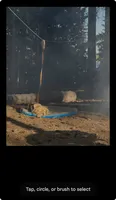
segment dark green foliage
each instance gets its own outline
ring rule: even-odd
[[[93,77],[95,76],[96,70],[95,61],[96,63],[96,56],[95,52],[96,44],[95,26],[96,22],[96,8],[91,8],[89,15],[89,22],[88,27],[85,26],[85,23],[88,18],[88,13],[87,8],[83,7],[13,7],[12,10],[35,32],[41,37],[46,40],[45,58],[44,63],[43,79],[43,83],[42,88],[46,90],[62,90],[62,88],[72,89],[76,90],[82,88],[88,84],[91,85],[93,84]],[[7,87],[9,93],[14,93],[37,92],[39,88],[39,75],[41,67],[41,47],[40,40],[26,27],[7,9],[7,23],[6,27],[7,41]],[[98,40],[102,40],[98,42],[99,52],[100,58],[104,58],[103,47],[104,49],[103,40],[103,36],[102,34],[96,37]],[[88,43],[86,37],[88,32],[87,27],[89,30],[89,40]],[[62,41],[60,42],[51,42],[49,41]],[[18,83],[17,78],[19,77],[20,81]],[[87,47],[88,49],[88,56],[87,53]]]

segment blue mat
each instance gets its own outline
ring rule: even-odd
[[[77,112],[71,112],[67,113],[55,114],[43,116],[40,118],[56,118],[67,117],[72,116],[77,114]]]
[[[77,112],[69,112],[65,113],[55,114],[43,116],[40,118],[59,118],[72,116],[77,114]],[[22,109],[21,113],[25,115],[30,116],[37,117],[37,115],[33,113],[24,111]]]
[[[33,113],[24,111],[22,109],[21,113],[25,115],[30,116],[37,117],[37,115]]]

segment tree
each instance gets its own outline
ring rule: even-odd
[[[66,87],[79,87],[85,79],[85,75],[87,58],[85,55],[86,51],[85,36],[85,28],[84,24],[87,16],[86,8],[76,7],[65,7],[49,8],[45,7],[41,8],[35,7],[32,8],[28,7],[16,7],[11,9],[34,31],[46,40],[55,41],[60,41],[63,43],[52,42],[46,41],[45,59],[44,68],[44,83],[43,81],[44,86],[50,88],[54,87],[54,89]],[[17,46],[20,51],[20,57],[18,52],[15,57],[17,64],[12,66],[16,69],[16,67],[20,69],[20,79],[22,79],[22,88],[21,93],[24,89],[24,82],[28,81],[29,92],[33,92],[37,91],[38,86],[39,82],[39,73],[41,65],[41,53],[40,40],[30,31],[9,11],[8,12],[8,28],[7,32],[11,33],[12,40],[14,40],[14,36],[12,36],[12,20],[14,16],[15,18],[15,45],[14,50]],[[10,53],[10,47],[13,45],[11,44],[8,36],[8,50]],[[73,85],[75,81],[78,84]],[[25,89],[27,88],[27,84],[25,84]],[[10,67],[10,63],[8,63],[9,69]],[[69,42],[62,42],[66,40]]]
[[[100,64],[99,71],[98,76],[99,74],[98,83],[99,93],[102,97],[103,98],[108,98],[109,94],[108,95],[109,91],[109,8],[107,7],[103,8],[102,9],[102,10],[105,9],[105,24],[103,25],[104,29],[103,32],[97,35],[96,40],[97,40],[98,52]]]
[[[7,60],[8,70],[7,76],[11,78],[8,84],[8,88],[10,88],[10,93],[12,89],[13,94],[17,88],[17,92],[27,92],[27,87],[30,88],[31,93],[33,91],[35,92],[37,89],[35,77],[35,73],[36,74],[36,78],[38,73],[39,78],[39,69],[38,64],[35,63],[39,61],[37,59],[39,56],[36,49],[39,45],[38,46],[38,41],[34,34],[26,28],[22,22],[7,9],[7,31],[6,29],[7,35],[7,43],[8,45],[7,56],[10,60]],[[36,31],[36,23],[33,23],[33,16],[34,18],[37,12],[37,8],[33,7],[34,8],[20,7],[22,8],[14,7],[12,8],[11,8],[21,19],[33,29]],[[18,86],[17,79],[17,78],[21,78]]]
[[[88,85],[90,90],[91,96],[94,89],[94,80],[96,68],[96,7],[89,7],[88,12]]]
[[[96,7],[89,7],[88,14],[88,70],[92,71],[95,70],[96,66]]]
[[[53,7],[51,11],[51,9],[47,8],[48,12],[46,10],[47,16],[47,20],[48,21],[44,20],[44,26],[43,24],[44,30],[46,26],[47,33],[46,38],[50,40],[63,41],[68,39],[69,43],[46,43],[50,46],[49,47],[46,51],[46,59],[47,67],[45,67],[47,72],[46,74],[50,73],[48,74],[50,75],[45,78],[49,77],[50,81],[52,76],[55,82],[56,80],[56,75],[59,80],[59,84],[60,88],[63,84],[70,85],[70,87],[74,86],[74,81],[77,82],[76,88],[83,80],[82,79],[83,75],[83,71],[86,70],[86,57],[84,56],[86,49],[84,40],[85,38],[84,22],[87,17],[86,12],[86,8],[75,7],[75,8],[71,7],[69,8],[63,7],[65,8],[57,8],[57,13]],[[48,56],[51,52],[52,57]],[[48,14],[50,11],[50,19]],[[51,84],[55,86],[57,84]],[[50,64],[50,68],[48,67]],[[60,85],[61,82],[61,86]]]
[[[109,58],[110,60],[109,56],[110,58],[109,53],[109,45],[110,47],[109,39],[110,35],[109,37],[109,19],[110,21],[109,16],[109,7],[105,7],[105,30],[104,45],[104,60],[103,65],[105,78],[104,81],[105,81],[105,85],[107,85],[108,87],[109,83]]]
[[[101,63],[100,65],[101,77],[103,88],[106,84],[107,86],[106,81],[108,84],[109,76],[109,8],[107,7],[105,7],[105,19],[104,32],[103,32],[98,35],[97,36],[97,42],[99,53],[99,59]]]

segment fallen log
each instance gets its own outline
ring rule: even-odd
[[[11,104],[16,105],[17,104],[21,105],[22,104],[31,104],[36,103],[36,94],[30,93],[32,94],[17,94],[7,95],[7,104]]]
[[[50,91],[46,91],[44,92],[40,92],[40,102],[42,105],[42,102],[51,103],[49,102],[54,102],[58,103],[63,102],[72,102],[76,101],[77,97],[76,93],[72,91],[64,91],[54,92]],[[7,95],[7,104],[16,104],[14,105],[18,104],[20,105],[23,104],[32,104],[37,103],[37,94],[32,93],[30,94],[17,94]]]

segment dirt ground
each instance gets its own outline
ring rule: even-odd
[[[45,119],[25,116],[25,115],[18,113],[11,107],[7,105],[7,112],[6,121],[7,125],[6,140],[6,145],[9,146],[28,146],[51,145],[61,145],[92,146],[105,146],[110,145],[110,135],[109,118],[106,116],[81,112],[80,111],[78,115],[72,117],[68,117],[57,119]]]

